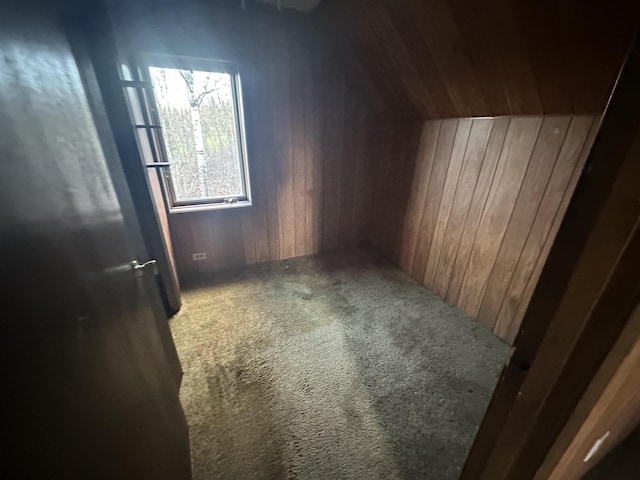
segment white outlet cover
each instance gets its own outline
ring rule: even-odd
[[[204,260],[207,258],[207,254],[204,252],[200,252],[198,253],[193,253],[192,257],[194,261],[199,261]]]

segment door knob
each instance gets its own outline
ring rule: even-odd
[[[158,275],[157,261],[154,259],[148,261],[141,264],[136,260],[132,260],[131,264],[134,275],[138,278],[144,275],[147,271],[151,271],[154,275]]]

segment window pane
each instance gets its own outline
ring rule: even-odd
[[[131,71],[128,65],[124,63],[121,63],[120,68],[120,74],[121,80],[130,81],[134,80],[133,79],[131,72]]]
[[[152,163],[156,161],[153,154],[150,144],[147,129],[139,128],[135,130],[139,149],[142,157],[143,163]]]
[[[165,161],[162,155],[161,146],[158,129],[134,128],[140,153],[144,164],[146,164]],[[149,136],[151,136],[151,144],[149,140]]]
[[[133,123],[138,125],[145,124],[140,101],[138,97],[138,93],[137,88],[133,87],[126,87],[125,89],[127,101],[129,108],[130,114],[132,118]]]
[[[196,71],[151,67],[150,75],[154,90],[160,122],[171,167],[172,180],[177,201],[207,200],[211,198],[240,196],[244,194],[242,179],[240,148],[238,142],[231,75],[227,73]]]

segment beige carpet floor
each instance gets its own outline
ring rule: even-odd
[[[222,274],[184,290],[182,311],[170,322],[185,374],[180,394],[190,427],[194,479],[368,479],[425,479],[444,480],[457,478],[487,404],[507,352],[507,345],[460,311],[447,304],[394,267],[362,252],[314,256],[250,267],[239,272]]]

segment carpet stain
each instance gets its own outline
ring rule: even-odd
[[[391,265],[368,254],[358,251],[316,256],[252,266],[238,272],[227,272],[184,289],[182,311],[170,322],[184,371],[181,398],[190,427],[194,479],[332,479],[457,479],[507,353],[508,346],[462,312],[450,306]]]

